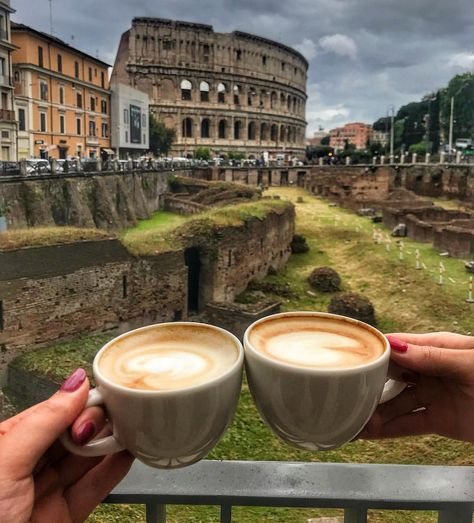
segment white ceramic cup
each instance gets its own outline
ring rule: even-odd
[[[286,442],[307,450],[328,450],[336,448],[352,440],[363,428],[373,413],[378,404],[390,400],[405,388],[405,384],[387,378],[390,353],[390,345],[385,336],[372,326],[351,318],[326,313],[312,312],[292,312],[273,315],[257,321],[248,327],[244,335],[245,366],[250,390],[261,416],[275,433]],[[362,365],[349,368],[331,369],[303,367],[286,363],[272,358],[255,349],[249,341],[250,334],[254,328],[264,322],[277,319],[283,322],[289,317],[324,318],[339,322],[348,322],[353,328],[368,330],[377,337],[383,348],[382,354],[374,360]]]
[[[60,439],[64,446],[73,453],[83,456],[99,456],[120,451],[126,449],[145,464],[159,468],[176,468],[189,465],[203,458],[218,442],[233,419],[240,393],[244,358],[242,345],[234,335],[218,327],[190,322],[176,322],[147,326],[124,334],[108,342],[96,355],[93,364],[93,374],[98,387],[90,391],[87,406],[104,405],[113,430],[113,435],[91,441],[83,446],[75,445],[67,431]],[[236,355],[235,361],[220,375],[200,384],[179,389],[165,390],[143,390],[127,388],[111,381],[102,374],[100,367],[101,355],[115,344],[127,338],[137,337],[146,331],[171,328],[181,327],[190,338],[197,329],[212,329],[223,338],[222,350],[234,350]]]

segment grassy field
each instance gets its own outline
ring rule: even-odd
[[[360,218],[349,212],[332,206],[296,188],[277,188],[266,192],[293,201],[297,208],[297,230],[306,236],[311,249],[307,254],[292,256],[285,269],[275,276],[268,277],[269,281],[290,283],[296,298],[283,300],[284,310],[326,310],[330,296],[311,296],[306,278],[314,267],[327,264],[336,269],[342,277],[344,290],[359,292],[371,299],[375,306],[380,328],[384,331],[404,331],[419,332],[445,329],[467,334],[474,331],[474,305],[467,304],[467,276],[461,260],[441,258],[429,245],[404,240],[404,260],[400,261],[397,246],[393,239],[388,243],[388,230],[377,224],[375,231],[383,235],[384,244],[374,243],[374,225],[366,218]],[[215,459],[264,460],[416,464],[473,465],[472,445],[432,436],[380,441],[356,441],[334,451],[314,453],[297,450],[279,441],[263,424],[244,385],[236,416],[227,434],[208,458]],[[100,337],[66,344],[42,352],[41,359],[38,351],[24,358],[23,364],[49,374],[59,381],[79,363],[87,366],[105,338]],[[235,523],[306,523],[307,519],[322,516],[340,515],[341,511],[325,510],[273,509],[238,508],[234,513]],[[136,523],[145,521],[143,507],[104,506],[98,508],[89,519],[89,523],[107,523],[115,522]],[[168,523],[209,523],[220,521],[216,507],[168,507]],[[424,512],[384,512],[374,511],[369,514],[371,523],[436,522],[436,515]],[[440,259],[444,264],[446,285],[437,284]],[[415,249],[419,249],[421,261],[427,269],[415,270]],[[174,219],[161,213],[155,218],[159,226]],[[303,197],[304,203],[296,203],[298,195]],[[155,226],[143,223],[140,227]]]

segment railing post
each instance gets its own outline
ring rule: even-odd
[[[472,510],[468,508],[460,507],[455,507],[455,508],[443,510],[439,511],[438,523],[472,523]]]
[[[220,523],[231,523],[232,521],[232,505],[221,505],[221,510]]]
[[[367,523],[367,509],[351,508],[353,509],[344,509],[344,523]]]
[[[159,505],[150,502],[146,504],[146,523],[166,523],[166,505]]]

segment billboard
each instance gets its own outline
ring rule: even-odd
[[[140,107],[134,105],[130,105],[130,137],[131,143],[136,144],[141,144],[141,111]]]

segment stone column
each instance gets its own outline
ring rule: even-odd
[[[412,163],[415,164],[417,163],[417,153],[413,153],[412,156]]]
[[[324,159],[321,157],[320,157],[318,162],[319,164],[319,166],[323,166],[324,164]]]
[[[385,157],[386,156],[382,155],[380,157],[380,164],[383,165],[384,165],[385,161]]]
[[[377,164],[377,158],[375,155],[372,160],[372,164],[375,165]]]
[[[390,155],[390,164],[394,164],[394,155]]]
[[[351,164],[351,157],[349,156],[347,156],[345,160],[345,162],[346,166],[350,166]]]
[[[460,164],[461,162],[461,153],[462,152],[458,151],[456,153],[456,164]]]
[[[425,163],[428,164],[430,163],[431,157],[430,153],[426,153],[425,158]]]
[[[97,172],[101,172],[102,170],[102,161],[99,157],[96,161],[96,170]]]
[[[22,159],[19,163],[20,171],[21,175],[23,176],[27,176],[27,164],[26,159]]]
[[[445,152],[441,152],[440,155],[440,162],[441,164],[445,163],[446,152],[445,154]]]
[[[405,155],[403,152],[400,156],[400,164],[402,164],[402,166],[405,162]]]

